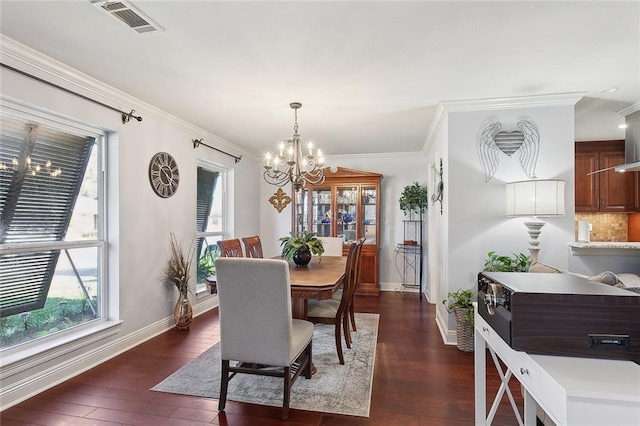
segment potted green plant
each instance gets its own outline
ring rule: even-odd
[[[522,253],[518,254],[513,254],[513,256],[499,255],[494,251],[490,251],[485,260],[484,271],[493,272],[527,272],[531,261],[529,256]]]
[[[288,260],[292,260],[299,266],[306,266],[310,261],[313,253],[321,257],[324,252],[322,241],[317,238],[316,234],[304,231],[306,232],[298,233],[291,232],[290,236],[280,238],[282,250],[282,258]]]
[[[471,290],[464,290],[460,289],[455,292],[448,292],[447,298],[442,301],[447,311],[455,313],[456,321],[456,330],[457,346],[459,350],[466,352],[472,352],[474,349],[474,312],[472,303],[475,297],[475,293]]]
[[[399,200],[400,207],[404,214],[405,215],[410,215],[415,212],[420,214],[427,210],[429,200],[428,193],[428,189],[426,186],[422,186],[417,182],[415,182],[411,185],[405,186],[403,191]]]

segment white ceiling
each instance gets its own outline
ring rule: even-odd
[[[465,2],[423,1],[355,2],[135,1],[130,3],[166,30],[142,35],[92,5],[90,0],[58,1],[0,1],[0,33],[35,49],[108,84],[258,154],[272,148],[277,140],[293,134],[293,113],[288,104],[294,100],[304,104],[298,115],[301,138],[313,140],[328,155],[421,151],[438,102],[576,92],[587,92],[576,108],[576,140],[622,139],[625,133],[616,127],[625,120],[616,112],[640,101],[640,2],[491,2],[481,1]],[[610,94],[601,91],[614,86],[620,89]]]

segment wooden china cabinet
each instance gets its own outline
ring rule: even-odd
[[[339,168],[333,174],[328,166],[325,170],[325,182],[317,185],[307,184],[294,194],[293,223],[295,232],[309,231],[325,237],[340,237],[344,239],[343,256],[348,254],[348,244],[364,237],[366,240],[362,250],[361,267],[361,282],[357,290],[358,295],[380,295],[379,271],[380,202],[381,198],[380,186],[382,174]]]

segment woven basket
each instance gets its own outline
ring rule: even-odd
[[[454,311],[456,319],[456,328],[457,348],[462,351],[467,352],[474,352],[474,334],[473,313],[473,309],[459,308],[455,308]]]

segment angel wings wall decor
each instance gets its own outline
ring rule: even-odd
[[[526,175],[531,179],[535,178],[535,169],[539,152],[540,138],[537,126],[533,121],[525,119],[519,119],[516,124],[519,130],[508,131],[502,130],[502,123],[495,121],[488,124],[479,131],[477,141],[477,147],[481,165],[485,175],[485,182],[488,182],[496,172],[499,162],[500,151],[509,157],[518,151],[520,163]]]

